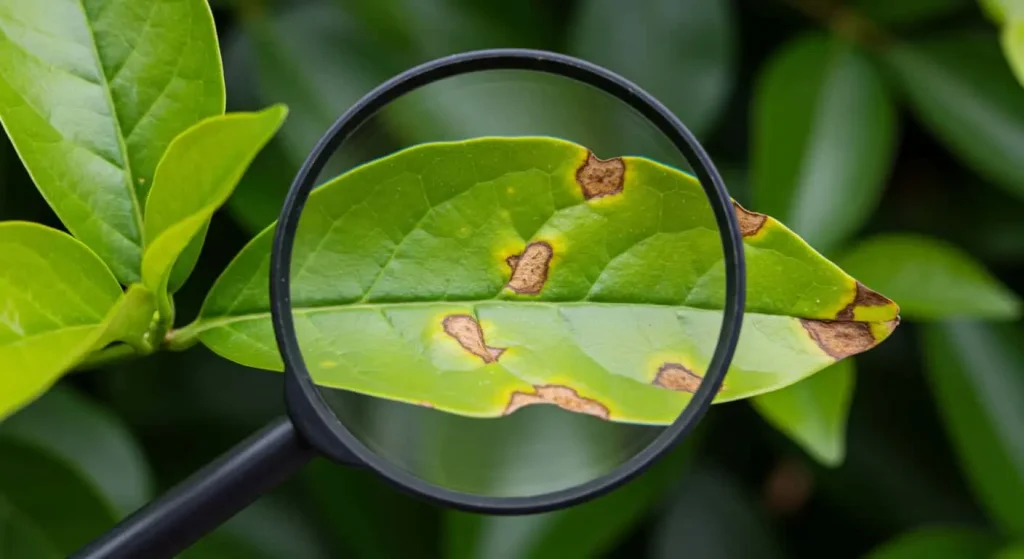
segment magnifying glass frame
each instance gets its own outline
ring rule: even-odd
[[[436,503],[458,509],[491,514],[531,514],[563,508],[600,496],[632,479],[679,443],[704,415],[722,383],[738,341],[745,303],[745,265],[741,230],[723,180],[707,153],[686,126],[651,95],[617,74],[582,60],[552,52],[521,49],[495,49],[462,53],[424,63],[389,80],[366,95],[341,116],[320,139],[300,169],[286,197],[273,239],[270,275],[271,312],[276,338],[285,367],[285,397],[289,416],[275,421],[157,500],[142,508],[73,556],[79,558],[135,557],[171,557],[222,523],[320,454],[344,465],[368,467],[399,488]],[[571,488],[535,496],[495,497],[454,491],[427,482],[375,455],[333,414],[313,382],[301,354],[292,315],[290,291],[291,257],[302,211],[318,177],[336,150],[361,126],[388,103],[423,86],[453,76],[491,70],[532,70],[565,77],[597,88],[620,99],[650,121],[685,156],[708,197],[722,240],[726,292],[719,338],[705,376],[681,415],[644,449],[606,475]]]

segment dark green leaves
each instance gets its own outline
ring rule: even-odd
[[[621,73],[660,99],[696,134],[703,135],[716,123],[732,92],[736,39],[731,0],[659,0],[637,3],[624,0],[586,0],[577,7],[579,11],[571,37],[571,53]]]
[[[890,234],[875,237],[863,242],[852,249],[839,260],[842,266],[868,285],[891,296],[900,303],[902,316],[915,320],[932,320],[948,318],[970,318],[1004,320],[1020,317],[1021,301],[1015,293],[1004,286],[968,254],[943,241],[918,235]]]
[[[903,535],[877,548],[867,555],[867,559],[990,559],[999,546],[998,538],[979,530],[953,527],[938,527],[924,529]]]
[[[988,34],[956,33],[935,36],[927,39],[905,41],[894,45],[886,54],[886,58],[917,117],[960,158],[982,176],[1020,196],[1024,196],[1024,168],[1019,161],[1024,149],[1024,88],[1014,79],[994,37]]]
[[[123,294],[116,280],[100,259],[84,245],[66,234],[37,224],[22,222],[0,222],[0,385],[0,419],[37,397],[90,352],[116,341],[125,341],[141,348],[153,342],[146,337],[155,312],[154,300],[147,289],[137,286]]]
[[[0,5],[0,60],[5,61],[0,77],[0,118],[36,184],[68,229],[96,252],[124,285],[138,280],[143,246],[142,205],[163,151],[176,135],[204,117],[224,111],[224,89],[212,18],[204,0],[83,3],[79,0],[12,0]]]
[[[981,501],[986,504],[993,518],[1009,533],[1024,535],[1024,441],[1020,428],[1024,421],[1024,356],[1021,350],[1024,339],[1018,329],[967,322],[951,322],[928,327],[925,339],[926,356],[934,394],[944,417],[947,430],[957,449],[965,471]]]
[[[172,268],[189,245],[204,228],[215,211],[226,202],[251,161],[278,129],[288,112],[282,105],[258,113],[234,113],[205,120],[194,126],[173,141],[157,170],[152,192],[147,203],[145,222],[146,251],[143,258],[142,277],[144,285],[163,299],[162,315],[170,316],[169,284]]]
[[[845,456],[847,419],[855,385],[855,368],[852,360],[843,360],[798,383],[777,391],[754,397],[751,401],[754,406],[771,424],[797,442],[821,463],[834,466],[840,464]]]
[[[1004,53],[1019,82],[1024,86],[1024,6],[1018,0],[981,0],[982,5],[986,8],[990,18],[1002,27],[1001,36],[1001,42]]]
[[[793,41],[773,57],[760,79],[755,98],[753,133],[753,205],[757,210],[777,217],[819,250],[827,253],[835,248],[859,228],[876,207],[891,167],[896,136],[895,110],[878,72],[855,47],[840,40],[814,36],[804,36]]]

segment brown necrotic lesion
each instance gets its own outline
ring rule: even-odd
[[[569,411],[590,415],[608,420],[610,416],[608,408],[596,400],[580,396],[576,390],[562,385],[542,385],[534,387],[535,392],[531,393],[516,391],[512,395],[502,415],[508,415],[525,406],[539,404],[547,404],[554,405]]]
[[[893,301],[874,291],[868,288],[858,281],[856,287],[853,299],[849,304],[837,313],[836,318],[839,320],[853,320],[855,313],[856,307],[878,307],[892,305]]]
[[[486,363],[496,363],[506,348],[497,348],[486,345],[482,329],[474,316],[460,315],[448,315],[443,319],[442,324],[445,333],[456,340],[466,351],[480,358]]]
[[[531,295],[540,293],[548,277],[550,263],[553,256],[553,250],[550,244],[541,241],[530,243],[521,254],[508,257],[506,261],[512,271],[507,287],[517,293]]]
[[[581,188],[586,200],[617,194],[622,192],[624,184],[625,164],[621,157],[604,160],[597,158],[593,153],[588,151],[586,160],[576,171],[576,182]]]
[[[756,235],[762,228],[765,224],[768,218],[765,214],[754,212],[747,210],[733,200],[733,204],[739,228],[743,237],[750,237]]]

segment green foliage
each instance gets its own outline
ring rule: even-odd
[[[770,423],[802,446],[821,463],[834,466],[839,465],[845,456],[846,424],[855,384],[855,368],[852,360],[843,360],[801,382],[777,391],[755,397],[751,401],[757,411]]]
[[[949,322],[929,327],[925,339],[926,356],[933,390],[943,412],[947,430],[960,451],[959,456],[978,495],[988,506],[990,512],[1008,534],[1024,535],[1024,447],[1021,443],[1019,428],[1024,422],[1024,375],[1018,374],[1024,366],[1024,355],[1021,351],[1022,336],[1018,330],[968,322]]]
[[[0,81],[0,120],[41,192],[70,231],[99,255],[124,285],[138,281],[143,248],[142,208],[160,157],[172,139],[201,118],[224,112],[224,87],[212,16],[204,0],[83,3],[79,0],[15,0],[0,7],[0,58],[6,62]]]
[[[968,318],[1006,320],[1019,318],[1021,313],[1021,298],[1002,284],[968,254],[946,242],[924,236],[904,234],[890,234],[870,238],[853,247],[839,259],[841,265],[868,285],[883,292],[899,301],[902,315],[909,319],[925,321],[953,318]]]
[[[872,552],[867,557],[1020,557],[1024,494],[1020,274],[1020,216],[1024,209],[1024,12],[1015,0],[741,0],[510,2],[479,0],[221,0],[210,9],[203,0],[7,0],[0,3],[0,120],[12,145],[0,141],[0,217],[0,279],[0,557],[63,557],[260,423],[280,411],[280,377],[224,361],[201,347],[179,355],[145,356],[204,343],[238,362],[277,370],[280,364],[265,311],[269,230],[296,169],[322,131],[360,95],[402,69],[445,53],[499,46],[548,48],[607,65],[656,95],[704,140],[736,198],[792,227],[766,219],[763,233],[746,239],[752,294],[739,350],[719,401],[750,397],[754,407],[716,406],[696,469],[689,464],[692,442],[619,491],[573,509],[529,517],[493,518],[441,511],[366,476],[319,461],[298,484],[259,502],[186,553],[183,557],[531,557],[656,556],[744,557]],[[584,146],[640,169],[688,168],[665,142],[600,92],[556,77],[497,72],[445,80],[395,102],[342,149],[310,203],[321,211],[302,225],[306,235],[335,229],[316,250],[300,236],[309,264],[295,273],[304,329],[319,326],[332,335],[306,344],[315,373],[331,384],[377,395],[367,432],[409,455],[430,456],[424,479],[499,494],[524,494],[591,477],[608,450],[643,429],[538,406],[499,420],[479,421],[388,401],[438,399],[438,387],[407,373],[428,371],[500,380],[492,398],[445,396],[450,412],[497,416],[515,391],[558,378],[631,421],[646,413],[666,423],[689,395],[650,386],[661,365],[674,362],[700,379],[721,316],[715,238],[694,182],[673,169],[661,183],[627,174],[627,203],[552,196],[548,208],[537,193],[573,186],[568,163],[542,182],[523,168],[497,166],[493,150],[436,176],[430,187],[371,190],[352,178],[397,157],[487,135],[568,138],[578,167]],[[861,293],[852,277],[896,300],[910,322],[879,349],[837,362],[809,340],[806,323],[844,316],[841,327],[869,324],[873,345],[890,333],[896,305],[847,305]],[[558,233],[546,292],[517,296],[505,288],[514,271],[504,260],[551,231]],[[478,321],[481,358],[444,329],[443,316],[457,313]],[[473,174],[493,163],[494,184],[515,182],[518,196],[486,197]],[[825,468],[792,467],[794,446],[767,432],[758,414]],[[632,195],[667,185],[688,194],[686,207]],[[354,385],[330,366],[344,357],[364,373]],[[368,374],[382,370],[410,383],[404,394]],[[48,391],[61,377],[102,400],[93,402],[64,387]],[[586,208],[619,229],[609,232],[586,222]],[[665,267],[668,281],[644,273],[653,261]],[[611,251],[588,250],[579,240],[595,238]],[[378,161],[331,182],[333,176],[372,159]],[[838,263],[846,274],[806,246],[796,235]],[[647,208],[661,211],[662,220],[643,220]],[[660,410],[638,393],[668,401]]]
[[[783,221],[818,250],[829,253],[859,229],[876,207],[891,167],[896,137],[895,109],[879,73],[856,47],[838,39],[809,35],[794,39],[775,55],[762,75],[756,92],[753,127],[753,193],[754,207]]]

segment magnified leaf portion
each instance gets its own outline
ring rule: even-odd
[[[317,189],[307,202],[294,247],[291,292],[295,322],[304,358],[316,383],[477,417],[500,417],[527,405],[548,404],[614,421],[661,424],[673,421],[701,382],[714,349],[723,317],[725,267],[718,230],[704,192],[694,177],[638,156],[601,159],[582,146],[552,138],[482,138],[463,142],[422,144],[358,168]],[[736,206],[748,263],[748,300],[741,341],[718,401],[744,398],[787,386],[845,357],[870,349],[887,337],[898,322],[898,306],[854,280],[774,219]],[[183,338],[197,336],[216,353],[252,367],[281,369],[268,311],[267,287],[272,230],[264,231],[241,252],[210,292],[197,322],[174,335]]]

